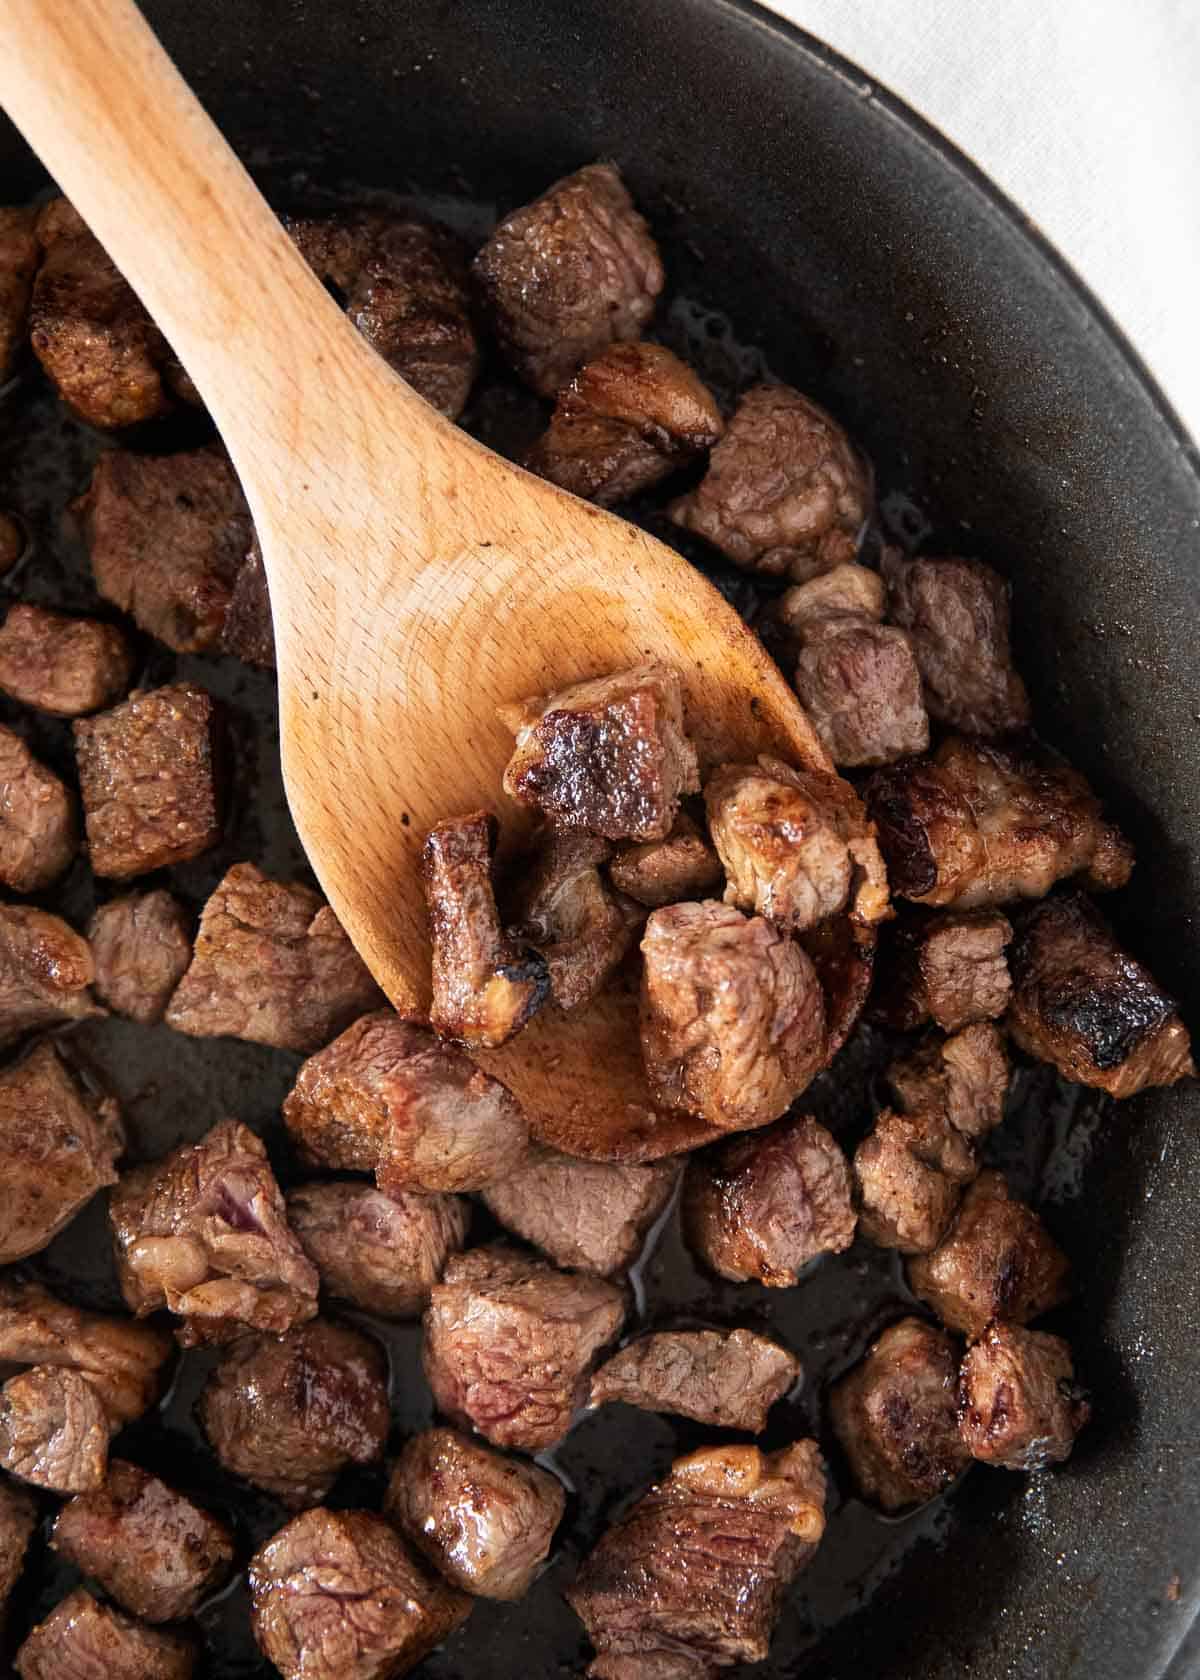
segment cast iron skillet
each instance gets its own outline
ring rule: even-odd
[[[1139,846],[1136,884],[1112,907],[1122,932],[1199,1023],[1200,638],[1195,629],[1200,486],[1195,452],[1126,343],[1036,233],[939,137],[831,52],[751,6],[710,0],[426,0],[410,7],[383,0],[145,0],[150,19],[211,111],[278,203],[353,184],[510,207],[597,155],[618,159],[664,246],[674,290],[728,316],[775,372],[828,403],[873,456],[894,530],[929,520],[931,544],[980,554],[1014,579],[1017,647],[1042,727],[1096,782]],[[892,1524],[850,1499],[835,1461],[840,1508],[827,1543],[789,1608],[764,1675],[890,1676],[926,1680],[1145,1680],[1200,1675],[1200,1645],[1186,1633],[1200,1607],[1200,1269],[1195,1262],[1200,1143],[1196,1089],[1069,1109],[1044,1077],[1025,1075],[1015,1167],[1052,1192],[1047,1217],[1076,1262],[1081,1298],[1061,1319],[1096,1395],[1095,1419],[1068,1468],[1030,1480],[976,1470],[945,1505]],[[231,1110],[268,1131],[296,1060],[245,1046],[196,1043],[111,1024],[94,1046],[126,1098],[137,1157],[151,1157]],[[40,554],[12,590],[95,607],[57,511],[84,479],[95,444],[70,425],[47,437],[45,400],[19,394],[0,418],[0,496],[30,517]],[[176,884],[198,902],[230,860],[248,855],[281,872],[301,868],[272,769],[270,682],[250,672],[146,652],[148,681],[180,668],[227,693],[244,724],[237,827],[221,852],[179,873]],[[557,1591],[574,1563],[573,1545],[520,1610],[484,1607],[427,1669],[433,1676],[528,1680],[580,1670],[584,1645]],[[690,1437],[665,1422],[616,1412],[585,1422],[559,1458],[577,1488],[574,1532],[583,1542]],[[773,1299],[774,1319],[817,1377],[844,1366],[904,1297],[891,1262],[854,1253],[839,1293]],[[280,1521],[277,1511],[220,1482],[189,1425],[196,1372],[129,1450],[235,1513],[246,1544]],[[668,1309],[757,1319],[764,1292],[709,1291],[668,1243],[644,1281],[651,1320]],[[93,1210],[42,1260],[43,1273],[100,1304],[113,1299],[101,1210]],[[247,1641],[238,1593],[205,1612],[213,1676],[265,1674]],[[413,1332],[392,1334],[399,1430],[420,1424],[429,1404],[412,1372]],[[6,129],[0,132],[0,200],[13,202],[45,182]],[[718,322],[700,311],[690,321],[714,378],[734,353]],[[64,1589],[63,1573],[34,1576],[23,1609],[35,1615]],[[783,1426],[821,1427],[814,1386],[794,1404]],[[35,727],[37,749],[69,765],[62,726]],[[86,915],[92,890],[82,870],[69,886],[68,907]],[[475,423],[485,433],[500,423],[484,398]],[[347,1484],[346,1501],[379,1491]]]

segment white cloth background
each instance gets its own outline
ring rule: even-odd
[[[1144,358],[1195,441],[1200,444],[1200,0],[768,0],[774,9],[832,46],[918,111],[968,155],[1032,219],[1100,299]]]

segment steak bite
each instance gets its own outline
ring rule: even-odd
[[[609,163],[591,164],[556,182],[542,196],[502,220],[473,261],[473,272],[505,356],[523,379],[544,397],[553,398],[579,367],[612,343],[637,340],[653,313],[665,278],[657,247],[643,217],[638,213],[617,169]]]
[[[440,1041],[429,1028],[383,1009],[362,1017],[335,1040],[304,1063],[282,1110],[288,1128],[306,1163],[330,1169],[376,1173],[380,1188],[388,1193],[474,1190],[517,1170],[528,1149],[528,1126],[523,1112],[505,1086],[477,1067],[463,1051]]]
[[[211,447],[190,452],[155,456],[116,450],[100,454],[88,490],[72,506],[88,548],[95,583],[100,595],[134,618],[140,628],[178,653],[217,651],[253,535],[251,517],[234,470],[221,450]]]
[[[254,536],[235,578],[229,604],[222,625],[218,650],[259,668],[274,670],[276,663],[274,631],[268,582],[259,541]]]
[[[602,1365],[591,1381],[590,1403],[593,1407],[616,1401],[651,1411],[686,1417],[710,1426],[762,1433],[770,1407],[793,1387],[801,1374],[800,1362],[779,1344],[745,1329],[650,1333],[632,1341]]]
[[[574,1410],[585,1401],[589,1374],[600,1353],[619,1333],[626,1310],[621,1291],[601,1279],[563,1272],[499,1244],[451,1257],[425,1316],[424,1363],[436,1407],[453,1421],[478,1432],[496,1445],[535,1452],[552,1446],[567,1432]]]
[[[27,1549],[37,1523],[37,1511],[32,1498],[21,1486],[0,1478],[0,1638],[3,1634],[6,1607],[10,1596],[21,1574]],[[0,210],[0,228],[4,214]]]
[[[25,207],[0,207],[0,386],[6,382],[15,368],[18,356],[25,342],[29,306],[40,253],[35,227],[38,211]]]
[[[180,1635],[147,1627],[100,1603],[81,1586],[63,1598],[46,1619],[32,1629],[13,1661],[19,1680],[192,1680],[196,1655],[191,1641]]]
[[[251,1327],[279,1334],[315,1315],[319,1277],[287,1225],[285,1205],[260,1139],[236,1120],[224,1120],[212,1128],[197,1144],[183,1145],[159,1161],[127,1172],[109,1199],[118,1272],[125,1299],[139,1318],[164,1306],[185,1320],[176,1333],[183,1346],[229,1341]]]
[[[978,1162],[972,1143],[952,1125],[944,1108],[926,1106],[909,1113],[882,1110],[871,1133],[859,1144],[852,1162],[861,1205],[860,1226],[862,1234],[880,1246],[912,1255],[935,1249],[949,1225],[964,1188],[978,1173]]]
[[[23,704],[57,716],[73,717],[113,705],[128,689],[134,666],[132,648],[120,629],[95,619],[75,618],[22,602],[12,605],[0,630],[0,690]]]
[[[655,343],[613,343],[584,366],[560,392],[548,430],[539,438],[525,458],[526,467],[580,497],[610,507],[649,488],[714,446],[725,427],[714,399],[692,370],[669,350]]]
[[[599,868],[613,856],[611,843],[582,833],[555,834],[552,830],[542,836],[537,854],[521,875],[511,905],[510,939],[534,948],[546,963],[553,1000],[564,1011],[581,1006],[597,993],[633,947],[645,917],[641,906],[612,889]]]
[[[254,1554],[249,1566],[252,1627],[260,1650],[286,1680],[396,1680],[410,1671],[468,1616],[471,1601],[436,1579],[419,1565],[391,1524],[373,1512],[316,1508],[294,1517]]]
[[[95,1581],[127,1611],[150,1623],[180,1620],[193,1614],[203,1599],[225,1582],[234,1559],[233,1535],[227,1526],[155,1477],[131,1463],[116,1458],[109,1463],[107,1479],[102,1489],[77,1495],[61,1508],[50,1536],[53,1549]]]
[[[105,1478],[111,1425],[98,1391],[77,1371],[65,1366],[41,1365],[17,1373],[0,1387],[0,1467],[21,1480],[58,1493],[69,1494],[101,1487]]]
[[[160,1329],[116,1317],[84,1311],[60,1301],[36,1282],[16,1280],[0,1276],[0,1367],[11,1365],[57,1366],[77,1371],[98,1392],[113,1433],[142,1416],[157,1399],[162,1387],[163,1369],[173,1347],[170,1338]]]
[[[734,1663],[764,1661],[787,1588],[813,1555],[825,1529],[825,1476],[816,1443],[805,1439],[767,1456],[749,1445],[709,1447],[675,1461],[665,1482],[651,1488],[585,1559],[566,1596],[599,1654],[587,1672],[598,1679],[701,1680]]]
[[[318,1269],[323,1290],[364,1310],[389,1319],[413,1319],[422,1313],[451,1253],[462,1247],[469,1219],[469,1205],[455,1195],[386,1193],[360,1182],[329,1181],[306,1184],[287,1194],[288,1222],[306,1254]]]
[[[188,917],[182,905],[167,890],[128,894],[104,903],[95,913],[87,931],[96,967],[95,989],[100,998],[117,1013],[146,1025],[161,1021],[172,993],[189,965],[192,953]]]
[[[997,1018],[1006,1010],[1012,988],[1005,951],[1012,937],[1012,923],[996,909],[908,915],[894,926],[881,954],[878,1010],[888,1023],[903,1031],[915,1028],[930,1018],[948,1034],[969,1024]]]
[[[910,1055],[891,1064],[885,1073],[899,1110],[909,1115],[932,1109],[944,1113],[957,1133],[976,1143],[1002,1122],[1011,1069],[1003,1037],[991,1023],[978,1022],[945,1039],[935,1032],[926,1036]]]
[[[609,878],[620,893],[651,909],[708,896],[723,880],[722,865],[715,851],[686,812],[681,810],[669,835],[663,840],[644,842],[628,842],[618,847],[608,867]]]
[[[671,906],[651,913],[642,945],[645,963],[642,983],[641,1036],[648,1081],[654,1101],[701,1117],[724,1132],[759,1126],[781,1116],[825,1062],[825,1009],[823,993],[812,962],[802,948],[760,917],[748,918],[732,907],[708,901]]]
[[[165,1019],[168,1026],[194,1037],[230,1036],[283,1049],[308,1053],[317,1050],[363,1013],[381,1006],[382,995],[332,910],[319,894],[301,883],[272,881],[249,862],[231,866],[203,908],[191,963],[170,1000]]]
[[[844,1252],[854,1240],[856,1223],[849,1163],[833,1136],[810,1116],[801,1115],[750,1136],[733,1138],[691,1156],[685,1175],[682,1207],[684,1236],[691,1250],[712,1270],[733,1281],[756,1281],[777,1289],[794,1286],[803,1268],[820,1254]]]
[[[985,1170],[968,1190],[955,1219],[939,1245],[909,1262],[908,1275],[912,1291],[929,1305],[947,1327],[977,1338],[994,1318],[1024,1325],[1067,1299],[1068,1261],[1031,1207],[1011,1198],[1003,1174]]]
[[[78,719],[73,726],[90,861],[95,874],[112,879],[126,879],[190,860],[214,845],[220,837],[224,812],[224,719],[219,705],[206,691],[188,682],[148,691],[135,691],[126,702],[93,718]]]
[[[540,1150],[513,1173],[487,1187],[482,1194],[485,1205],[502,1226],[543,1251],[556,1265],[604,1276],[624,1271],[639,1257],[650,1230],[669,1202],[678,1178],[678,1163],[670,1159],[646,1164],[620,1164],[578,1159]]]
[[[79,828],[75,800],[59,777],[36,759],[19,735],[0,725],[0,882],[17,893],[31,893],[45,890],[64,873],[74,859],[79,847]]]
[[[707,474],[698,486],[673,504],[669,513],[676,524],[708,540],[736,564],[753,572],[787,576],[800,583],[837,565],[854,560],[873,499],[870,474],[845,433],[830,415],[796,390],[781,384],[763,383],[746,391],[711,457]]]
[[[681,796],[700,791],[697,756],[684,728],[682,689],[678,673],[668,666],[650,664],[574,684],[552,695],[538,696],[500,708],[500,716],[516,735],[516,746],[503,777],[504,792],[520,803],[538,808],[559,829],[584,832],[614,841],[665,840],[675,824]]]
[[[199,1400],[198,1417],[223,1468],[268,1492],[292,1509],[319,1504],[347,1464],[367,1465],[382,1458],[390,1422],[385,1361],[378,1345],[360,1331],[318,1318],[282,1336],[243,1337],[227,1350],[211,1373]]]
[[[384,1514],[454,1587],[484,1598],[511,1601],[523,1597],[546,1560],[565,1508],[565,1492],[557,1479],[542,1469],[502,1455],[455,1430],[434,1427],[408,1440],[394,1469],[384,1501]]]
[[[426,837],[421,856],[422,875],[430,919],[432,950],[432,999],[430,1023],[440,1035],[474,1049],[499,1047],[519,1031],[545,1002],[550,988],[546,962],[535,952],[520,945],[502,929],[493,886],[493,853],[497,836],[496,819],[484,810],[438,824]]]
[[[826,751],[836,766],[854,768],[886,764],[926,750],[929,744],[929,723],[921,692],[920,678],[911,644],[902,629],[849,617],[824,620],[808,632],[798,656],[792,681]]]
[[[992,1324],[967,1351],[959,1376],[959,1425],[962,1438],[973,1459],[1015,1471],[1036,1471],[1069,1458],[1077,1435],[1090,1418],[1091,1408],[1083,1390],[1077,1385],[1069,1345],[1061,1338],[1007,1324]]]
[[[64,921],[46,911],[10,904],[0,904],[0,1045],[9,1045],[30,1031],[98,1018],[105,1013],[95,1002],[90,988],[96,974],[88,943]]]
[[[1058,881],[1077,874],[1084,884],[1103,891],[1126,884],[1133,866],[1132,849],[1115,827],[1104,819],[1100,803],[1081,774],[1042,751],[1005,748],[951,736],[930,756],[876,771],[866,787],[867,808],[876,825],[893,892],[916,902],[965,910],[1043,896]]]
[[[787,588],[774,604],[772,614],[776,623],[800,645],[832,624],[882,622],[887,589],[879,574],[856,562],[844,562]]]
[[[939,722],[981,737],[997,736],[1026,727],[1032,711],[1024,684],[1014,669],[1010,647],[1010,589],[1006,581],[989,567],[977,561],[953,557],[907,559],[896,549],[885,549],[882,564],[889,587],[889,617],[907,632],[920,670],[928,713]]]
[[[44,1249],[103,1187],[117,1183],[115,1161],[124,1152],[125,1138],[118,1107],[112,1099],[95,1095],[80,1082],[51,1041],[42,1041],[20,1060],[0,1069],[0,1264],[8,1264]]]
[[[347,315],[375,351],[423,397],[448,418],[455,421],[464,408],[479,367],[479,348],[473,325],[465,247],[455,234],[445,226],[373,208],[314,218],[285,218],[285,227],[311,267],[343,303]]]
[[[1080,893],[1053,898],[1029,911],[1020,921],[1010,958],[1014,989],[1006,1024],[1016,1043],[1033,1056],[1053,1064],[1067,1079],[1099,1088],[1120,1099],[1151,1086],[1168,1085],[1195,1073],[1189,1035],[1173,1001],[1136,960],[1121,949],[1095,907]]]

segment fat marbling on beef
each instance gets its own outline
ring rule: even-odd
[[[678,1178],[678,1163],[670,1160],[644,1164],[622,1164],[583,1160],[540,1149],[513,1173],[485,1188],[482,1198],[500,1225],[537,1247],[559,1266],[605,1276],[627,1269],[641,1254],[649,1231],[668,1203]]]
[[[943,1113],[957,1132],[977,1143],[1002,1122],[1011,1070],[1003,1036],[991,1022],[977,1022],[946,1038],[934,1031],[921,1040],[909,1055],[891,1063],[885,1073],[898,1109],[909,1115],[932,1109]]]
[[[196,1660],[192,1642],[180,1634],[149,1628],[98,1601],[81,1586],[66,1596],[45,1619],[31,1631],[14,1660],[14,1667],[21,1680],[191,1680]]]
[[[23,739],[14,731],[0,725],[0,882],[17,893],[41,892],[62,876],[76,856],[79,845],[79,826],[76,801],[61,779],[35,757]]]
[[[546,963],[553,1002],[563,1009],[579,1008],[599,992],[636,942],[646,914],[641,906],[614,890],[600,870],[614,854],[611,842],[580,833],[556,834],[552,829],[540,837],[536,852],[519,870],[507,907],[510,919],[509,936],[520,945],[533,948]]]
[[[707,897],[722,882],[723,870],[719,857],[691,817],[681,810],[669,835],[663,840],[624,843],[617,848],[608,867],[609,878],[618,891],[651,910],[673,903]]]
[[[70,1494],[97,1488],[104,1483],[111,1430],[110,1420],[98,1390],[79,1372],[65,1365],[36,1365],[17,1373],[0,1386],[0,1468],[25,1482],[57,1493]]]
[[[1076,1379],[1069,1345],[1058,1337],[1002,1323],[991,1325],[967,1351],[959,1375],[959,1420],[962,1439],[975,1460],[1015,1471],[1036,1471],[1069,1458],[1076,1438],[1090,1416],[1091,1407]]]
[[[81,1310],[58,1299],[39,1283],[9,1275],[0,1276],[0,1367],[11,1365],[63,1366],[84,1376],[99,1394],[113,1432],[142,1416],[160,1395],[163,1368],[172,1350],[171,1338],[161,1329],[114,1316]]]
[[[458,1196],[397,1191],[390,1194],[358,1181],[327,1181],[304,1184],[287,1194],[288,1220],[295,1235],[320,1274],[322,1288],[329,1294],[387,1319],[417,1318],[428,1304],[432,1287],[441,1277],[448,1256],[462,1247],[469,1219],[469,1205]]]
[[[1006,951],[1012,937],[1012,924],[999,910],[981,910],[907,914],[887,933],[877,960],[876,1010],[891,1026],[908,1031],[929,1019],[949,1034],[971,1023],[1002,1017],[1012,991]]]
[[[188,914],[176,898],[164,889],[122,895],[99,906],[87,929],[96,969],[95,989],[100,999],[117,1013],[144,1025],[161,1021],[173,991],[190,963],[192,952]]]
[[[0,207],[0,384],[5,384],[12,373],[26,338],[28,314],[34,278],[39,262],[40,250],[35,230],[38,212],[32,207]]]
[[[745,1329],[653,1332],[633,1340],[604,1363],[592,1378],[590,1405],[619,1402],[650,1411],[682,1416],[715,1427],[762,1433],[770,1407],[793,1387],[801,1374],[800,1361],[776,1342]]]

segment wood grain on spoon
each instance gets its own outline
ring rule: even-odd
[[[702,766],[768,749],[803,765],[830,767],[811,725],[760,644],[711,586],[671,550],[628,523],[577,500],[497,457],[434,412],[365,344],[308,268],[129,0],[0,0],[0,101],[141,297],[199,388],[241,478],[262,543],[276,629],[284,777],[295,825],[326,895],[397,1009],[426,1009],[430,952],[416,857],[425,832],[438,819],[484,805],[496,809],[508,834],[519,835],[526,820],[499,792],[512,737],[496,718],[495,705],[655,658],[679,668]],[[515,1043],[484,1059],[521,1097],[540,1136],[580,1154],[647,1157],[683,1149],[710,1135],[701,1121],[654,1112],[642,1077],[633,991],[624,989],[568,1016],[545,1014]]]

